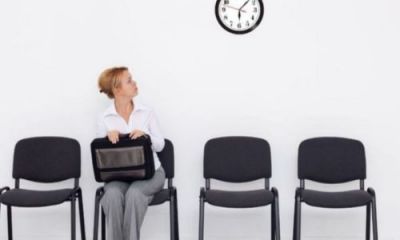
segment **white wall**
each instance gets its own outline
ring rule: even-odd
[[[96,82],[98,75],[104,68],[116,65],[127,65],[140,86],[140,98],[156,110],[165,136],[173,140],[176,148],[176,185],[178,189],[181,239],[196,240],[198,232],[198,190],[204,183],[202,177],[202,152],[205,141],[212,137],[227,135],[247,135],[266,138],[272,146],[273,168],[272,184],[280,189],[282,239],[290,239],[292,232],[294,190],[298,183],[296,176],[296,154],[299,141],[309,137],[327,135],[350,137],[362,140],[366,146],[368,161],[368,178],[366,185],[375,187],[378,197],[379,237],[386,240],[400,239],[400,231],[397,223],[400,207],[396,200],[400,195],[396,174],[400,169],[398,145],[400,141],[399,87],[400,41],[400,2],[396,0],[342,0],[332,1],[310,0],[265,0],[266,12],[262,24],[252,33],[242,36],[230,35],[218,25],[214,15],[214,1],[175,0],[171,1],[102,0],[82,1],[0,1],[0,116],[1,136],[0,143],[0,185],[13,185],[11,173],[13,148],[17,140],[26,137],[42,135],[60,135],[78,139],[82,147],[82,178],[87,236],[92,237],[94,192],[98,184],[94,181],[88,144],[94,136],[96,116],[108,106],[109,100],[98,92]],[[206,239],[268,239],[269,235],[269,210],[251,209],[247,211],[229,210],[206,206]],[[304,207],[303,239],[363,239],[365,209],[329,210]],[[14,209],[14,239],[69,239],[69,205],[39,209]],[[143,228],[143,239],[168,239],[168,206],[150,207]],[[4,206],[0,222],[0,239],[7,239]],[[245,184],[244,188],[253,188],[262,184],[258,182]],[[227,186],[221,182],[216,186]]]

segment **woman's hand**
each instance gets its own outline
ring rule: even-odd
[[[129,135],[129,136],[131,139],[135,139],[140,137],[146,134],[142,131],[137,129],[133,130]]]
[[[107,136],[110,142],[114,144],[116,144],[119,140],[119,132],[116,130],[111,130],[113,131],[108,131],[107,134]]]

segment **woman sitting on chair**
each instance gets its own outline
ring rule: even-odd
[[[149,180],[129,182],[116,181],[112,181],[105,184],[105,193],[101,200],[101,204],[105,212],[107,227],[107,240],[139,240],[140,236],[140,229],[149,203],[151,202],[154,195],[163,188],[165,180],[165,173],[155,152],[159,152],[163,149],[165,142],[159,128],[155,114],[151,109],[133,99],[138,93],[138,88],[127,67],[115,67],[104,70],[99,78],[98,83],[101,92],[106,94],[113,102],[100,117],[98,121],[97,137],[106,137],[114,144],[118,143],[120,134],[129,134],[131,139],[135,139],[145,134],[151,136],[152,148],[154,153],[155,173],[153,177]]]

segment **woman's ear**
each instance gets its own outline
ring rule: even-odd
[[[119,94],[120,90],[120,88],[119,87],[115,87],[111,89],[113,90],[112,91],[114,96],[118,94]]]

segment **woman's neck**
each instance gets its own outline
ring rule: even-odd
[[[134,105],[132,99],[128,98],[116,98],[114,102],[117,113],[122,114],[120,115],[130,114],[133,110]]]

